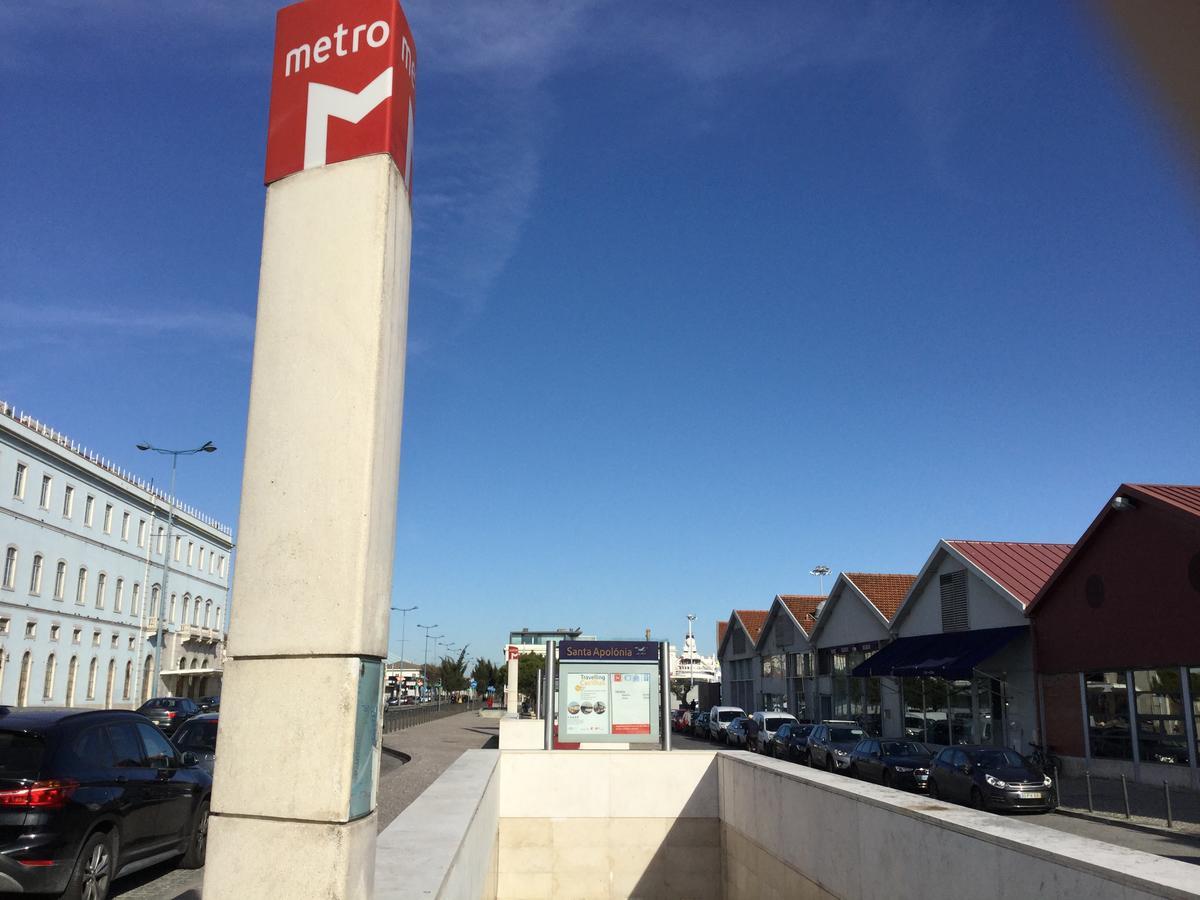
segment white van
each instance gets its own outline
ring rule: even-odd
[[[780,726],[786,723],[794,723],[798,720],[788,713],[759,711],[754,713],[752,717],[758,727],[757,733],[748,745],[748,749],[759,752],[766,752],[765,748]]]
[[[708,724],[710,739],[727,742],[727,730],[729,723],[735,719],[746,715],[745,711],[738,707],[732,706],[713,706],[710,711]]]

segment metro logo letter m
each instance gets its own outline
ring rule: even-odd
[[[332,117],[356,124],[392,95],[393,68],[389,67],[382,72],[361,91],[357,93],[314,82],[308,85],[308,90],[304,152],[304,170],[325,166],[327,159],[328,119]]]

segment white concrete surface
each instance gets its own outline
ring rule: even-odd
[[[544,721],[540,719],[521,719],[515,715],[505,715],[500,721],[499,746],[501,750],[541,750],[544,746]]]
[[[499,828],[498,750],[467,750],[450,768],[379,835],[375,859],[376,900],[403,900],[407,898],[474,898],[495,897],[497,888],[496,858]]]
[[[231,900],[278,896],[348,900],[370,897],[375,848],[374,814],[349,822],[349,766],[353,754],[358,660],[385,658],[395,530],[412,219],[404,182],[391,157],[384,153],[297,173],[268,187],[235,583],[222,704],[222,746],[241,748],[218,755],[204,890],[205,900]],[[377,782],[379,728],[373,736]],[[281,691],[304,702],[280,703]],[[296,738],[281,752],[280,737]],[[311,728],[312,715],[320,716],[322,728]]]

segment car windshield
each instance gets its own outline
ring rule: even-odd
[[[194,721],[185,726],[175,741],[181,750],[203,751],[214,751],[217,739],[218,721],[208,721],[198,722]]]
[[[719,711],[717,715],[719,722],[729,722],[740,717],[744,717],[745,713],[739,710],[727,710],[725,711]]]
[[[794,726],[790,734],[795,737],[807,737],[813,730],[814,726],[810,725],[801,725],[797,726]]]
[[[864,730],[857,728],[831,728],[829,740],[833,742],[845,742],[858,741],[866,736]]]
[[[780,718],[765,718],[763,726],[765,730],[773,732],[777,730],[783,725],[790,722],[790,719]]]
[[[923,756],[928,755],[924,749],[919,744],[912,742],[889,741],[882,744],[882,750],[885,755],[896,756]]]
[[[9,779],[36,779],[41,770],[44,754],[44,744],[41,738],[21,732],[0,731],[0,778]]]
[[[179,700],[175,698],[162,698],[149,701],[143,708],[152,709],[158,708],[173,709],[181,705]]]
[[[972,760],[985,769],[1018,768],[1026,767],[1025,761],[1016,751],[996,749],[998,750],[975,751],[970,754]]]

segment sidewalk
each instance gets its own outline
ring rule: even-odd
[[[498,747],[499,719],[480,717],[477,710],[454,715],[383,736],[384,756],[382,763],[377,803],[379,831],[384,828],[468,749],[493,748]],[[398,760],[388,758],[388,750],[406,754],[412,759],[402,765],[394,765]]]
[[[1131,818],[1127,821],[1120,779],[1104,779],[1092,776],[1091,783],[1094,815],[1099,819],[1112,820],[1162,828],[1166,828],[1166,800],[1162,785],[1127,783]],[[1175,833],[1200,835],[1200,793],[1184,788],[1171,788],[1170,797]],[[1063,811],[1088,814],[1088,803],[1086,782],[1083,777],[1059,777],[1059,805]]]

